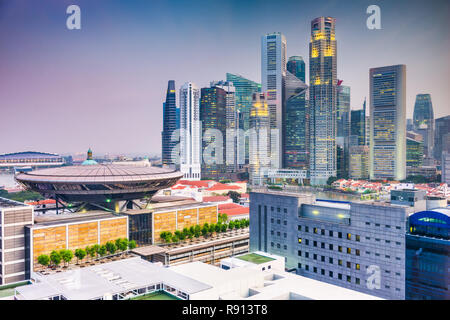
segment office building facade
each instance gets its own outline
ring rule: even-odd
[[[406,155],[407,167],[419,167],[423,165],[424,152],[423,139],[420,134],[414,132],[408,131],[406,138],[406,150],[407,154]]]
[[[435,135],[434,152],[434,156],[436,160],[440,161],[444,151],[450,152],[450,115],[436,119],[435,124]]]
[[[450,152],[445,151],[442,153],[441,164],[441,182],[446,183],[450,186]]]
[[[200,90],[193,82],[186,82],[180,89],[180,161],[180,170],[184,175],[184,179],[197,180],[201,180],[201,132],[200,109]]]
[[[371,124],[370,147],[370,179],[375,180],[391,179],[394,180],[402,180],[406,178],[406,65],[396,65],[370,69],[370,116]]]
[[[429,157],[433,157],[434,135],[434,115],[432,103],[430,94],[417,94],[414,108],[413,119],[414,131],[422,135],[423,139],[424,152],[425,156]]]
[[[282,147],[284,143],[283,131],[284,103],[284,89],[287,63],[286,48],[286,39],[281,33],[277,32],[264,35],[261,39],[261,60],[262,90],[266,95],[269,111],[269,122],[271,131],[270,138],[272,165],[275,168],[281,168],[283,164],[283,156]]]
[[[179,139],[175,136],[175,132],[178,128],[177,119],[176,94],[175,85],[175,80],[169,80],[166,95],[166,99],[163,105],[163,120],[162,143],[162,161],[163,165],[170,165],[175,164],[174,157],[175,156],[171,154],[173,150],[179,142]]]
[[[335,37],[335,19],[330,17],[321,17],[314,19],[311,23],[311,39],[309,49],[310,100],[309,111],[310,109],[310,180],[312,185],[324,185],[330,176],[336,176],[336,108],[337,98],[336,94],[337,78],[337,47]]]
[[[405,299],[405,237],[408,215],[415,209],[407,206],[395,205],[381,202],[353,203],[318,200],[312,194],[291,194],[279,192],[251,192],[250,197],[250,251],[258,250],[286,257],[286,268],[296,271],[300,275],[388,299]]]
[[[362,180],[368,179],[369,175],[369,150],[368,146],[354,145],[349,146],[349,178],[355,180],[364,179]]]
[[[203,160],[201,166],[202,176],[211,179],[220,179],[226,173],[225,154],[226,129],[227,123],[226,113],[227,103],[227,94],[225,90],[219,87],[213,86],[209,88],[201,88],[200,117],[202,124],[202,150]]]

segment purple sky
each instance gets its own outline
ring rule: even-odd
[[[327,1],[212,1],[162,1],[70,0],[46,1],[0,0],[0,153],[30,150],[62,153],[86,151],[91,146],[95,153],[128,153],[159,154],[161,146],[162,107],[168,80],[175,79],[177,88],[187,81],[192,81],[203,88],[211,81],[225,79],[225,72],[238,73],[260,83],[260,36],[266,33],[277,31],[284,33],[287,39],[288,55],[302,55],[307,63],[310,21],[317,16],[326,15],[337,18],[338,64],[338,78],[351,87],[352,109],[359,109],[368,93],[368,68],[396,64],[407,64],[407,103],[408,117],[412,116],[415,95],[419,93],[431,93],[436,118],[449,114],[449,14],[449,1],[364,1],[337,0]],[[382,30],[368,30],[365,25],[367,7],[370,3],[381,6]],[[78,4],[81,8],[82,30],[68,30],[66,26],[66,7],[71,4]]]

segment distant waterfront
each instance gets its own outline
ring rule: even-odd
[[[14,179],[14,174],[10,173],[0,173],[0,186],[4,186],[6,188],[11,188],[15,187],[17,183],[16,182]]]

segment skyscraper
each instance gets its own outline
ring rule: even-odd
[[[434,155],[435,159],[441,161],[442,153],[446,151],[446,152],[450,153],[450,115],[448,115],[443,117],[436,119],[435,124],[435,142]]]
[[[175,80],[169,80],[168,85],[166,96],[166,100],[163,104],[163,120],[162,143],[162,163],[165,165],[170,165],[175,163],[172,157],[172,152],[173,148],[177,145],[179,141],[172,141],[172,136],[176,129],[178,129],[177,120],[176,94],[175,87]],[[176,139],[175,135],[173,138]]]
[[[190,82],[186,82],[180,89],[180,169],[183,174],[185,179],[200,180],[201,176],[201,133],[200,110],[200,91],[194,83]]]
[[[413,117],[414,131],[420,134],[423,138],[424,154],[428,157],[432,157],[433,153],[432,152],[434,144],[434,115],[432,103],[430,94],[417,94],[414,109]]]
[[[270,128],[268,104],[267,102],[265,93],[253,93],[253,103],[250,115],[249,152],[250,159],[249,164],[250,165],[249,172],[251,184],[257,185],[261,184],[261,175],[262,169],[270,167]]]
[[[310,104],[309,108],[310,112],[310,177],[312,185],[321,185],[326,184],[328,178],[336,175],[336,93],[337,77],[336,79],[337,68],[335,30],[335,19],[330,17],[321,17],[314,19],[311,23],[311,37],[309,50],[310,64],[310,97]]]
[[[351,110],[350,131],[350,135],[356,137],[356,141],[352,140],[352,143],[357,142],[358,145],[365,145],[366,131],[366,124],[365,122],[366,118],[365,113],[365,109],[361,109],[359,110]]]
[[[292,56],[288,58],[287,67],[287,71],[288,71],[303,82],[305,82],[305,63],[302,57],[303,56]]]
[[[211,87],[215,87],[224,89],[226,93],[226,129],[224,133],[224,151],[225,161],[227,172],[236,172],[238,168],[237,151],[237,137],[238,133],[239,125],[238,113],[236,107],[236,100],[235,95],[236,89],[231,81],[212,81],[210,84]]]
[[[281,168],[283,164],[283,154],[282,150],[283,142],[283,121],[284,103],[283,90],[286,73],[286,65],[287,61],[286,54],[286,39],[281,33],[277,32],[264,35],[261,39],[261,58],[262,90],[266,95],[269,111],[269,118],[270,128],[275,130],[271,131],[270,138],[270,142],[272,163],[272,167],[277,168]]]
[[[348,137],[350,134],[350,87],[338,84],[337,89],[337,103],[336,112],[337,132],[336,137]],[[342,80],[339,81],[341,84]]]
[[[362,145],[350,145],[349,150],[349,179],[367,179],[369,175],[369,165],[368,160],[369,154],[369,150],[368,146]]]
[[[370,147],[370,179],[374,180],[383,179],[387,179],[402,180],[406,178],[406,65],[395,65],[370,69],[370,116],[371,124]]]
[[[238,122],[238,128],[242,131],[238,131],[237,140],[238,145],[237,152],[238,165],[249,163],[249,147],[248,142],[242,132],[248,130],[250,126],[250,112],[252,105],[253,93],[261,92],[261,84],[255,82],[236,74],[227,73],[226,76],[227,81],[232,82],[235,88],[235,107],[237,112]]]
[[[227,122],[226,115],[226,104],[227,94],[225,90],[212,84],[210,88],[201,88],[200,115],[200,119],[202,123],[202,150],[203,160],[201,166],[202,176],[212,179],[220,179],[225,173],[225,148],[226,126]]]
[[[285,81],[284,95],[286,100],[285,104],[284,123],[283,127],[284,143],[282,150],[284,154],[284,163],[283,167],[287,168],[307,170],[308,166],[309,154],[308,142],[309,132],[309,117],[305,94],[308,87],[305,83],[293,74],[287,71]]]
[[[407,167],[418,167],[422,166],[423,162],[424,153],[423,142],[423,138],[420,134],[410,131],[406,131],[406,155]]]

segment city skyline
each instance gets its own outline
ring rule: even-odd
[[[321,5],[285,1],[275,4],[256,1],[240,4],[233,2],[215,4],[199,1],[192,4],[193,17],[200,16],[216,7],[222,10],[218,16],[214,14],[198,19],[195,24],[182,17],[183,13],[179,2],[150,4],[138,1],[126,5],[108,1],[108,11],[98,2],[76,1],[82,11],[82,30],[67,31],[65,10],[71,2],[31,4],[24,1],[2,1],[0,5],[0,41],[5,44],[0,56],[0,68],[4,70],[0,76],[0,92],[2,99],[0,135],[5,138],[0,145],[0,153],[5,153],[31,150],[61,153],[85,151],[90,147],[97,153],[142,153],[159,154],[161,149],[162,108],[168,80],[175,80],[177,92],[181,83],[194,82],[200,88],[207,87],[212,80],[225,80],[227,72],[238,74],[257,82],[261,79],[259,42],[262,35],[273,32],[282,32],[287,38],[287,56],[300,55],[308,65],[309,25],[311,20],[320,16],[331,16],[337,18],[336,37],[338,45],[338,79],[344,80],[343,84],[351,87],[352,109],[360,109],[365,97],[369,96],[369,69],[398,63],[407,65],[406,116],[412,118],[416,94],[431,93],[436,119],[447,115],[448,89],[448,39],[442,40],[438,30],[445,28],[448,20],[448,4],[440,0],[426,5],[416,1],[398,1],[394,4],[383,1],[353,3],[343,6],[336,0]],[[364,12],[369,4],[379,4],[382,14],[382,30],[368,30],[365,24],[368,15]],[[155,15],[162,10],[167,13],[168,22]],[[17,128],[18,119],[28,130]],[[216,28],[205,28],[213,22]],[[73,124],[68,131],[67,123]],[[229,34],[235,35],[229,40]]]

